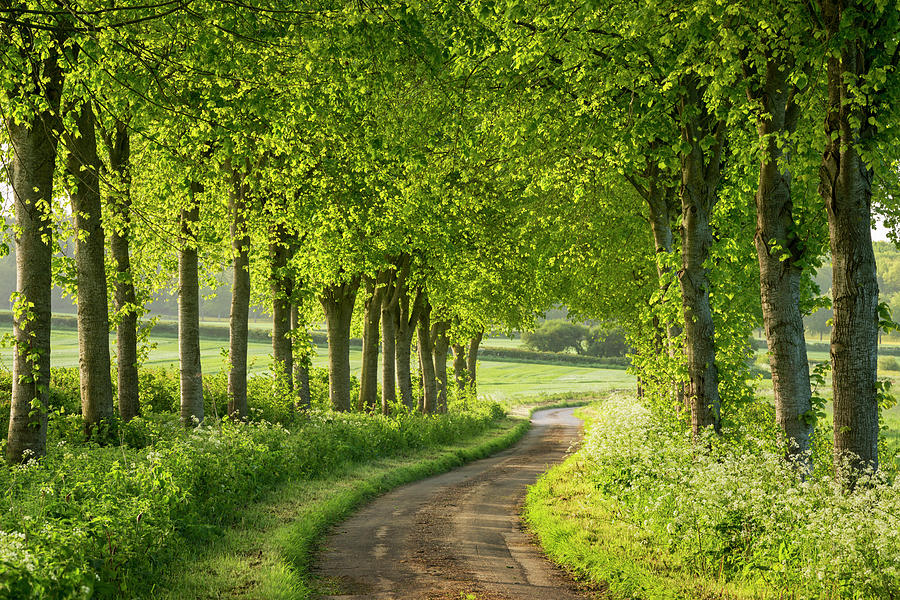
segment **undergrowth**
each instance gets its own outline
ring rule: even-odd
[[[655,415],[630,397],[616,396],[597,406],[580,452],[539,480],[529,491],[524,515],[552,558],[585,577],[608,586],[612,598],[843,598],[854,599],[897,598],[900,594],[900,480],[891,482],[885,475],[873,476],[849,494],[830,476],[825,451],[818,460],[827,464],[803,481],[770,437],[733,433],[720,440],[711,438],[695,445],[685,430]],[[821,431],[818,445],[825,445]]]
[[[305,413],[291,413],[286,406],[291,400],[268,395],[250,423],[208,420],[206,425],[186,431],[172,412],[150,412],[119,428],[120,445],[101,446],[83,441],[78,435],[79,419],[61,407],[53,417],[47,456],[20,466],[0,468],[0,598],[31,599],[107,598],[132,597],[153,586],[155,572],[171,558],[178,540],[200,541],[215,538],[240,515],[240,509],[285,480],[322,478],[352,463],[435,447],[463,440],[488,430],[504,416],[498,405],[468,401],[465,410],[430,416],[402,413],[390,417],[368,414],[340,414],[318,409]],[[261,414],[284,415],[282,424],[260,419]]]

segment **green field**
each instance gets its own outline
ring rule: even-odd
[[[900,402],[898,404],[882,412],[883,422],[882,433],[885,437],[890,447],[900,449]],[[894,387],[894,395],[900,398],[900,371],[879,369],[878,374],[880,378],[886,378],[892,380]],[[774,402],[774,396],[771,379],[763,379],[759,382],[758,391],[760,396]],[[808,360],[817,363],[828,361],[830,358],[827,352],[821,351],[808,351]],[[766,350],[757,350],[757,365],[767,371],[769,370],[767,354]],[[832,393],[831,388],[831,377],[827,376],[825,385],[815,392],[825,398],[830,398]],[[829,400],[825,408],[830,420],[832,413],[832,406]]]
[[[624,370],[549,364],[528,364],[516,362],[479,361],[478,388],[481,395],[497,400],[524,395],[551,394],[566,392],[601,391],[634,387],[634,378]],[[78,347],[77,332],[69,330],[57,330],[52,335],[51,364],[55,367],[72,367],[78,365]],[[178,365],[178,343],[175,337],[154,336],[151,341],[155,345],[144,365],[151,367],[165,367]],[[202,366],[205,373],[216,373],[226,368],[227,340],[205,339],[201,341]],[[251,342],[249,346],[249,370],[257,374],[269,370],[272,348],[269,343]],[[485,342],[485,347],[518,347],[519,340],[493,338]],[[327,367],[327,347],[316,347],[312,365],[319,367]],[[0,368],[12,369],[12,348],[3,348],[0,352]],[[351,349],[351,368],[358,374],[361,362],[361,350]],[[111,349],[115,349],[115,337],[110,335]]]

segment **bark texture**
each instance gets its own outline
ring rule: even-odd
[[[233,170],[232,175],[229,203],[231,218],[230,229],[233,266],[233,283],[230,316],[228,392],[227,412],[230,417],[245,420],[248,416],[247,385],[247,368],[249,313],[251,288],[249,255],[251,242],[247,226],[248,190],[240,170]]]
[[[329,396],[333,409],[339,411],[350,411],[352,407],[351,400],[350,340],[350,331],[353,311],[360,280],[359,275],[347,282],[326,286],[320,299],[326,317],[329,355]]]
[[[436,412],[438,406],[437,389],[434,361],[434,353],[431,336],[431,307],[426,297],[423,301],[423,307],[420,313],[417,331],[418,343],[418,350],[423,391],[421,407],[422,413],[429,414]]]
[[[469,341],[466,356],[467,386],[471,388],[473,394],[477,394],[477,360],[478,350],[484,334],[484,330],[482,327],[481,331],[474,336]]]
[[[291,247],[287,231],[283,224],[279,224],[273,227],[270,247],[271,269],[271,290],[273,302],[272,341],[273,357],[280,376],[289,389],[293,389],[293,362],[292,341],[290,337],[291,329],[291,313],[293,289],[293,281],[288,271]]]
[[[379,337],[383,299],[390,276],[390,271],[381,271],[376,278],[368,278],[366,282],[366,295],[364,311],[362,360],[359,396],[357,406],[357,410],[373,410],[378,403],[378,373]]]
[[[789,456],[800,456],[808,451],[813,428],[807,414],[811,409],[811,390],[803,320],[800,308],[800,286],[803,269],[797,264],[803,257],[803,245],[795,226],[791,189],[791,174],[784,166],[781,142],[795,130],[800,108],[794,103],[789,82],[790,67],[776,57],[770,56],[759,89],[747,91],[750,99],[760,102],[760,113],[756,123],[762,151],[762,156],[756,201],[757,225],[754,239],[760,271],[761,304],[775,397],[776,421],[785,439]]]
[[[874,96],[861,97],[854,90],[851,81],[865,78],[874,60],[885,49],[876,45],[875,37],[861,31],[843,41],[838,55],[829,57],[827,64],[828,97],[825,126],[827,142],[820,171],[820,192],[825,203],[828,218],[833,271],[832,295],[834,316],[831,342],[834,418],[834,457],[836,469],[840,472],[846,460],[851,483],[860,469],[878,469],[878,415],[877,390],[878,290],[875,261],[871,238],[872,169],[859,154],[859,147],[870,143],[877,133],[876,126],[868,120],[875,115]],[[820,5],[827,35],[830,39],[845,34],[841,27],[842,11],[853,11],[861,16],[856,26],[873,27],[863,15],[874,20],[873,9],[867,3],[821,0]]]
[[[190,204],[181,210],[180,218],[181,230],[181,247],[178,254],[179,284],[178,309],[178,326],[180,369],[180,394],[181,398],[180,413],[182,424],[187,427],[193,426],[195,422],[202,422],[204,418],[203,388],[199,332],[200,302],[196,230],[199,225],[199,204],[194,196],[202,190],[201,186],[191,183]]]
[[[686,82],[686,89],[680,107],[682,137],[690,149],[681,156],[682,179],[681,194],[682,218],[682,268],[679,274],[685,327],[685,348],[690,382],[689,389],[692,429],[695,435],[708,428],[720,433],[721,425],[713,320],[710,304],[710,285],[707,271],[704,264],[708,257],[713,239],[709,221],[717,200],[717,187],[720,179],[721,157],[725,125],[708,112],[703,97],[703,92],[695,78],[691,77]],[[702,142],[709,135],[715,139],[713,147],[704,152]]]
[[[78,325],[80,392],[84,433],[89,438],[103,422],[110,423],[114,415],[114,405],[110,372],[109,323],[105,266],[105,236],[102,225],[102,207],[99,186],[99,162],[96,143],[95,116],[90,103],[84,103],[78,108],[75,118],[77,131],[65,136],[68,152],[66,168],[73,186],[70,193],[77,232],[75,253],[77,292],[77,319]]]
[[[452,346],[454,359],[453,363],[454,371],[454,376],[457,390],[462,391],[466,389],[468,384],[466,353],[465,347],[461,344],[453,344]]]
[[[435,377],[437,388],[437,402],[436,411],[442,413],[446,413],[448,408],[448,384],[447,361],[449,346],[449,339],[447,335],[451,324],[447,321],[437,321],[432,324],[431,331],[431,336],[433,351]]]
[[[115,189],[110,198],[109,210],[112,227],[110,234],[110,248],[115,270],[114,302],[117,315],[117,385],[119,417],[125,422],[140,414],[137,343],[138,310],[130,258],[131,223],[130,168],[130,136],[127,126],[121,122],[117,122],[114,137],[107,137],[106,142],[111,171],[116,175]]]
[[[660,167],[656,159],[651,158],[647,162],[643,174],[643,183],[631,177],[629,180],[648,205],[649,221],[655,251],[657,255],[668,255],[674,251],[674,239],[672,225],[677,213],[678,197],[677,186],[673,184],[671,174]],[[657,330],[660,343],[672,361],[683,351],[678,339],[684,329],[679,322],[661,323],[654,317],[654,324]],[[686,400],[683,383],[670,374],[669,380],[661,382],[678,406],[689,412],[690,407]],[[660,290],[665,296],[672,282],[672,269],[661,261],[657,261],[657,272]],[[650,145],[651,156],[662,142],[655,142]],[[639,392],[643,394],[643,386],[639,384]],[[659,376],[653,379],[659,382]]]
[[[411,410],[416,408],[413,391],[411,364],[412,343],[424,299],[422,290],[417,290],[413,295],[405,284],[401,290],[399,306],[399,323],[396,334],[395,355],[398,389],[401,402]]]
[[[50,372],[52,222],[48,212],[53,196],[53,177],[57,152],[57,140],[62,126],[58,118],[63,81],[57,53],[52,49],[42,63],[34,62],[30,76],[36,87],[40,80],[46,106],[27,121],[18,122],[8,119],[6,125],[13,154],[9,173],[18,232],[15,238],[16,258],[17,302],[13,322],[15,342],[10,418],[6,450],[10,462],[19,463],[31,456],[43,456],[46,448],[47,414]],[[32,93],[28,90],[13,90],[13,95]],[[24,310],[24,303],[31,303],[31,310]]]
[[[311,403],[309,378],[310,358],[306,349],[300,352],[296,346],[293,349],[294,379],[294,388],[297,396],[298,408],[302,410],[310,408]],[[303,326],[300,321],[299,305],[293,304],[291,308],[291,328],[292,332],[298,332]]]

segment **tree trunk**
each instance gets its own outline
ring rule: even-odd
[[[357,292],[360,282],[360,277],[356,276],[348,282],[326,286],[320,299],[326,317],[329,354],[329,396],[333,410],[346,412],[352,409],[351,398],[350,342],[350,333],[353,311]]]
[[[448,386],[447,359],[449,347],[449,340],[447,335],[450,325],[448,321],[439,321],[432,324],[431,337],[433,350],[434,368],[437,390],[437,401],[436,410],[441,413],[446,413],[448,409]]]
[[[870,144],[877,133],[876,125],[868,119],[875,116],[878,91],[864,97],[854,90],[852,80],[865,81],[869,71],[876,38],[853,37],[844,41],[839,55],[830,56],[827,61],[828,102],[826,108],[825,132],[827,141],[820,170],[820,189],[827,211],[833,267],[833,325],[831,343],[834,419],[834,457],[836,472],[849,478],[852,486],[860,469],[878,469],[878,419],[877,380],[878,290],[875,261],[871,238],[872,169],[859,154],[857,146]],[[833,0],[820,0],[826,31],[830,39],[845,34],[841,25],[843,9],[863,15],[873,9],[858,2],[845,3]],[[846,464],[848,472],[841,472]]]
[[[477,395],[477,382],[476,378],[478,350],[484,334],[483,327],[480,332],[474,336],[469,341],[468,347],[466,355],[467,385],[471,387],[473,395]]]
[[[383,298],[390,273],[384,270],[374,279],[368,278],[366,282],[367,296],[365,301],[362,356],[362,360],[359,397],[357,406],[358,410],[372,410],[378,404],[378,370],[379,336]]]
[[[709,298],[710,285],[705,265],[713,240],[710,225],[710,217],[717,200],[717,188],[720,176],[720,162],[725,125],[708,112],[696,81],[692,78],[687,81],[687,90],[681,104],[682,137],[691,149],[682,155],[682,184],[681,193],[682,215],[682,269],[679,276],[681,286],[685,328],[685,346],[690,384],[692,430],[696,436],[704,429],[711,428],[719,434],[721,426],[713,321]],[[716,141],[710,151],[704,152],[701,142],[710,134]]]
[[[272,236],[273,240],[270,245],[271,267],[271,290],[273,302],[273,315],[272,344],[276,373],[289,390],[293,390],[293,364],[292,341],[290,337],[291,328],[292,282],[288,271],[290,250],[287,238],[287,233],[282,223],[273,227]]]
[[[85,102],[79,108],[75,118],[77,130],[65,136],[68,148],[67,171],[73,185],[71,192],[72,207],[77,231],[75,256],[77,284],[77,318],[78,324],[80,391],[84,432],[86,437],[91,437],[103,423],[111,423],[114,413],[114,405],[110,372],[109,325],[105,263],[105,237],[102,225],[102,208],[99,187],[99,161],[96,144],[95,117],[91,105]]]
[[[400,300],[410,268],[410,257],[404,253],[395,262],[395,268],[389,271],[386,288],[382,300],[382,312],[381,317],[382,331],[382,414],[389,414],[391,405],[397,402],[397,373],[396,369],[397,341],[400,319]]]
[[[399,306],[383,307],[381,316],[382,338],[382,414],[390,414],[390,406],[397,401],[396,390],[396,362],[395,358],[396,352],[396,334],[399,318]]]
[[[192,183],[190,189],[190,205],[182,209],[180,214],[181,230],[181,247],[178,254],[179,282],[178,308],[179,312],[178,330],[180,363],[180,389],[181,403],[180,412],[182,424],[188,428],[204,420],[203,388],[199,331],[199,312],[200,299],[196,231],[199,226],[199,203],[194,196],[203,190],[199,184]]]
[[[412,380],[411,363],[412,341],[418,321],[423,299],[423,294],[421,290],[416,292],[414,299],[410,302],[409,290],[404,284],[400,297],[400,310],[395,349],[396,370],[401,403],[411,410],[415,409]]]
[[[130,260],[131,218],[130,173],[130,136],[125,123],[116,122],[115,140],[108,139],[107,147],[111,170],[117,178],[115,185],[119,187],[112,195],[109,202],[111,227],[110,248],[115,267],[115,278],[114,299],[117,316],[117,386],[119,415],[123,422],[127,422],[140,413],[137,341],[138,309]]]
[[[676,214],[677,196],[677,187],[671,184],[667,172],[660,168],[656,159],[648,160],[643,175],[645,180],[644,184],[632,179],[631,183],[648,204],[650,226],[656,255],[671,254],[673,250],[673,240],[672,223]],[[674,361],[681,352],[677,338],[682,334],[681,324],[673,321],[665,325],[660,334],[666,338],[666,349],[670,360]],[[685,396],[683,383],[677,380],[677,376],[670,374],[672,380],[669,385],[677,406],[689,412],[690,407]],[[665,295],[671,285],[672,269],[658,260],[656,264],[660,291]],[[659,146],[658,141],[650,144],[651,155]]]
[[[468,384],[467,367],[465,347],[460,344],[453,344],[452,346],[454,358],[453,366],[455,379],[457,390],[462,391],[466,389]]]
[[[423,302],[423,307],[420,313],[418,327],[418,348],[423,392],[422,409],[425,414],[433,414],[437,409],[438,405],[436,376],[435,372],[434,353],[431,337],[431,328],[430,317],[432,309],[426,298]]]
[[[53,179],[61,124],[58,116],[63,80],[56,51],[51,50],[41,64],[33,64],[33,79],[42,78],[45,107],[25,122],[8,119],[6,124],[10,145],[13,151],[10,179],[14,200],[17,231],[15,236],[17,288],[13,324],[15,341],[10,418],[6,450],[8,459],[15,463],[45,454],[50,373],[52,219],[49,210],[53,197]]]
[[[295,346],[292,350],[292,354],[294,369],[294,388],[298,397],[298,408],[302,410],[309,409],[311,404],[309,374],[310,364],[310,358],[305,347],[303,352],[299,352]],[[295,334],[302,326],[299,317],[299,307],[296,303],[291,305],[291,331]],[[294,334],[291,339],[295,341],[299,338]]]
[[[757,128],[763,151],[756,199],[757,227],[754,239],[759,263],[762,312],[775,396],[776,421],[784,437],[789,457],[802,456],[808,451],[813,428],[807,414],[811,409],[811,390],[804,328],[800,305],[800,286],[803,269],[797,264],[803,257],[803,243],[796,233],[791,192],[791,173],[780,170],[779,162],[783,160],[781,146],[785,136],[794,132],[799,112],[789,90],[790,68],[771,56],[767,62],[764,82],[760,90],[748,91],[751,100],[758,100],[762,103]]]
[[[235,169],[232,173],[229,208],[231,213],[230,233],[232,242],[233,272],[233,285],[230,316],[230,331],[228,387],[228,415],[232,418],[245,420],[248,416],[247,383],[247,366],[248,344],[249,312],[251,289],[249,256],[251,243],[248,229],[247,198],[248,189],[239,170]]]

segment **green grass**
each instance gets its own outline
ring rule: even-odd
[[[478,394],[497,400],[520,396],[539,394],[553,394],[565,392],[582,392],[603,391],[634,386],[634,377],[623,370],[544,364],[534,364],[481,361],[478,370]]]
[[[480,361],[478,372],[479,394],[494,400],[566,392],[606,391],[634,386],[634,377],[623,370],[553,364],[539,364],[493,361]],[[76,331],[61,330],[53,332],[51,340],[51,362],[53,367],[73,367],[78,365],[78,341]],[[150,340],[156,346],[150,352],[146,367],[160,367],[178,365],[178,342],[174,337],[155,336]],[[204,374],[221,372],[226,366],[227,342],[222,340],[201,339],[201,361]],[[271,360],[271,346],[267,343],[251,342],[248,346],[248,363],[251,374],[268,371]],[[327,367],[327,348],[318,347],[312,366]],[[12,348],[3,348],[0,352],[0,367],[12,368]],[[351,348],[350,359],[352,372],[358,373],[361,363],[361,350]],[[114,349],[115,339],[111,334],[110,343]],[[520,340],[505,340],[512,343]]]
[[[484,338],[480,347],[487,348],[521,349],[525,348],[521,338],[511,338],[504,336],[498,336],[496,337],[490,337]]]
[[[577,578],[593,582],[605,592],[603,597],[612,600],[638,598],[645,600],[706,599],[746,599],[762,597],[749,590],[700,578],[685,568],[680,557],[654,544],[638,523],[629,523],[623,516],[615,503],[604,497],[590,478],[583,476],[588,465],[576,454],[547,473],[529,489],[524,510],[524,517],[551,560],[574,572]]]
[[[506,419],[491,430],[465,442],[397,457],[350,465],[326,478],[314,480],[293,480],[275,490],[263,501],[251,505],[244,510],[239,524],[226,530],[222,538],[201,549],[189,544],[181,548],[172,568],[165,572],[150,597],[170,600],[194,598],[303,599],[311,597],[313,582],[307,570],[320,541],[330,526],[343,520],[357,507],[376,496],[400,485],[451,469],[466,462],[489,455],[514,443],[528,430],[528,422],[520,419]],[[184,577],[184,573],[199,573],[203,576]]]
[[[577,453],[543,475],[528,491],[522,514],[530,530],[535,533],[548,557],[574,574],[600,588],[605,599],[620,600],[639,598],[643,600],[671,600],[688,598],[702,600],[730,600],[762,598],[758,591],[699,577],[687,568],[682,558],[668,549],[654,544],[652,537],[639,523],[630,522],[615,501],[605,496],[590,476],[591,466]],[[600,408],[598,403],[578,409],[576,414],[588,423]]]
[[[579,416],[592,418],[600,429],[586,428],[587,441],[581,451],[544,475],[528,490],[523,516],[550,558],[580,577],[603,587],[604,598],[654,600],[682,599],[867,598],[897,598],[897,573],[881,566],[895,564],[892,521],[897,505],[896,486],[877,481],[858,496],[834,486],[832,478],[816,474],[801,482],[776,448],[756,454],[765,444],[759,440],[732,440],[698,449],[684,432],[671,429],[661,419],[632,408],[634,399],[613,396],[606,404],[596,404],[579,411]]]

